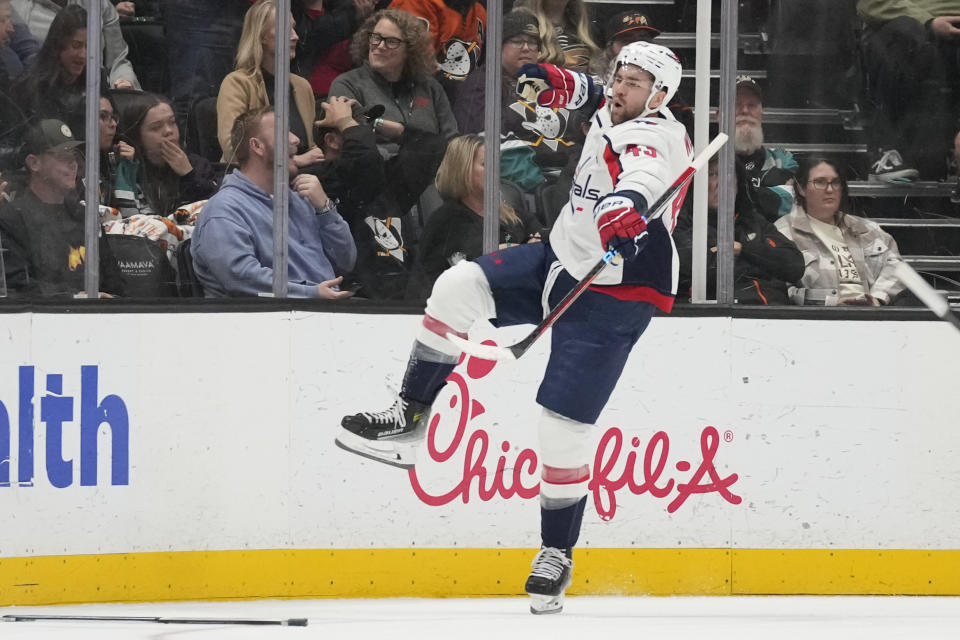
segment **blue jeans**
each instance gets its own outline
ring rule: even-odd
[[[166,41],[171,95],[179,120],[184,121],[191,104],[199,98],[217,95],[222,81],[228,73],[234,70],[234,60],[242,29],[244,15],[250,4],[248,0],[168,0],[165,4]]]

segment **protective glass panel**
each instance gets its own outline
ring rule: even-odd
[[[958,248],[956,159],[957,68],[956,21],[944,3],[912,8],[881,0],[832,2],[650,0],[640,3],[570,0],[561,8],[539,0],[506,1],[495,13],[500,26],[496,65],[484,64],[490,46],[486,2],[444,3],[298,0],[289,3],[292,31],[279,45],[290,48],[289,117],[291,178],[288,285],[290,297],[337,297],[338,289],[372,301],[422,303],[439,272],[482,251],[546,239],[572,194],[616,192],[574,180],[589,128],[588,110],[543,93],[556,83],[603,88],[609,109],[615,106],[613,66],[622,47],[642,40],[671,48],[682,65],[681,81],[665,106],[695,140],[697,113],[712,137],[717,132],[721,83],[732,88],[734,167],[711,166],[703,173],[705,240],[698,239],[693,189],[670,216],[679,256],[678,303],[689,301],[694,279],[706,282],[705,298],[746,304],[861,305],[911,303],[891,270],[901,259],[915,266],[937,288],[953,296]],[[62,8],[35,0],[0,0],[0,169],[7,199],[1,224],[8,296],[71,297],[84,289],[83,179],[68,187],[72,164],[82,173],[85,140],[86,7],[100,15],[100,98],[96,114],[101,175],[86,177],[100,186],[100,291],[137,299],[271,294],[273,267],[272,197],[256,177],[228,174],[253,155],[264,167],[276,157],[273,136],[255,120],[236,128],[238,116],[273,102],[276,33],[273,1],[71,0]],[[260,214],[246,221],[252,245],[222,226],[205,241],[194,235],[206,203],[225,180],[261,190],[243,192]],[[500,206],[490,208],[500,230],[483,244],[481,192],[487,109],[500,110],[497,158]],[[56,225],[59,248],[33,246],[26,234],[48,211],[73,222]],[[696,104],[697,45],[711,50],[704,104]],[[518,94],[517,71],[529,63],[550,64],[579,76],[530,70]],[[498,104],[487,95],[487,72],[495,65],[501,96]],[[698,10],[710,4],[709,37],[697,38]],[[732,253],[726,287],[717,288],[717,265]],[[642,78],[620,78],[625,88],[642,89]],[[720,69],[725,50],[735,62]],[[732,217],[732,237],[723,230]]]

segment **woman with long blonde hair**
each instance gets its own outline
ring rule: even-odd
[[[444,203],[430,215],[420,240],[420,253],[411,288],[411,296],[422,299],[430,291],[434,282],[444,270],[462,260],[472,260],[483,254],[484,164],[484,138],[476,134],[468,134],[451,139],[436,175],[435,184]],[[499,211],[499,245],[500,249],[532,241],[539,241],[540,227],[535,221],[522,219],[512,207],[501,200]]]
[[[231,145],[231,132],[236,119],[241,115],[258,108],[273,104],[276,30],[276,0],[259,0],[247,11],[236,58],[236,68],[222,82],[217,100],[218,137],[223,152],[222,161],[229,163],[234,161],[234,150]],[[312,132],[315,113],[315,99],[309,81],[291,73],[289,99],[289,129],[300,140],[294,161],[300,168],[322,161],[323,154],[315,145]],[[289,39],[289,57],[293,59],[299,37],[294,29],[295,24],[291,16]]]
[[[540,54],[540,61],[550,63],[580,72],[588,72],[592,61],[601,55],[601,49],[593,39],[590,30],[588,11],[584,0],[518,0],[514,6],[528,9],[538,18],[540,25],[540,36],[543,43]]]

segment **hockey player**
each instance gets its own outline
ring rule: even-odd
[[[622,261],[608,266],[553,327],[550,359],[536,401],[544,408],[538,428],[542,466],[540,492],[542,545],[525,585],[533,614],[561,611],[565,591],[571,580],[572,550],[578,538],[588,490],[589,466],[592,457],[590,431],[616,384],[630,352],[657,308],[669,313],[676,290],[679,263],[671,235],[683,197],[682,191],[668,212],[648,225],[643,215],[689,164],[692,148],[683,126],[664,108],[681,81],[681,63],[668,48],[641,41],[622,47],[605,99],[589,76],[546,64],[523,66],[517,93],[538,91],[537,102],[546,107],[589,110],[591,125],[568,200],[546,243],[522,245],[458,264],[444,272],[434,285],[396,402],[389,410],[345,416],[336,444],[358,454],[401,467],[413,467],[412,449],[424,438],[430,406],[461,354],[446,337],[450,333],[463,337],[476,319],[489,318],[499,326],[540,322],[546,303],[553,307],[612,245],[621,253]]]

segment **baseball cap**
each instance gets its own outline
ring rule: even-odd
[[[512,11],[504,15],[502,23],[502,41],[505,42],[510,39],[519,35],[527,35],[540,40],[539,26],[538,19],[533,15],[526,11],[521,10],[517,11]]]
[[[762,103],[763,97],[762,91],[756,81],[750,75],[741,75],[736,78],[736,89],[739,90],[742,88],[752,90]]]
[[[641,30],[648,31],[650,36],[653,37],[660,35],[661,31],[650,25],[648,18],[641,12],[634,10],[629,10],[617,14],[611,17],[607,22],[605,35],[608,42],[621,35],[632,31]]]
[[[24,154],[34,154],[50,152],[58,152],[82,146],[83,142],[76,140],[69,126],[60,120],[52,119],[46,119],[29,128],[25,136],[22,150]]]

